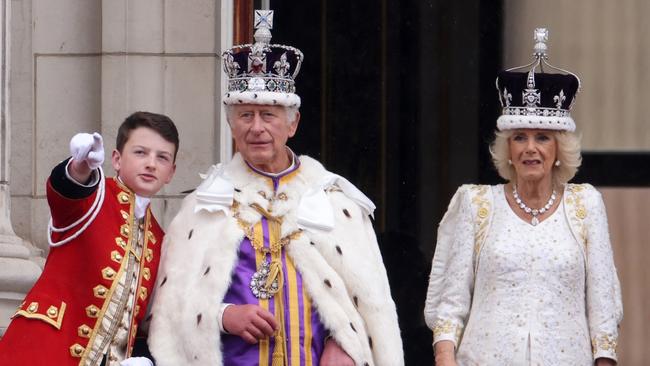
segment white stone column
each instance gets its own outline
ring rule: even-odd
[[[12,227],[10,215],[10,185],[9,172],[10,138],[11,122],[9,110],[9,83],[10,67],[9,63],[10,47],[10,34],[11,0],[0,0],[0,93],[0,335],[4,333],[11,316],[40,274],[41,268],[34,262],[30,261],[30,251],[20,238],[16,236]]]
[[[220,21],[220,47],[219,51],[220,53],[233,46],[233,25],[234,21],[233,16],[233,0],[222,0],[220,12],[221,16]],[[233,153],[233,142],[230,127],[226,118],[225,110],[220,103],[216,106],[220,110],[219,114],[221,123],[220,122],[219,143],[220,148],[219,155],[219,162],[225,163],[231,160]],[[219,85],[219,98],[226,93],[227,79],[226,74],[222,70],[222,65],[219,61],[217,72],[220,74]],[[268,9],[268,3],[266,9]]]
[[[118,127],[125,117],[135,111],[142,110],[165,114],[174,121],[179,131],[180,149],[176,162],[177,168],[172,182],[161,189],[152,202],[155,215],[164,227],[168,224],[176,213],[184,196],[183,192],[195,188],[201,181],[198,173],[206,172],[212,164],[230,159],[232,148],[231,139],[221,104],[222,87],[220,55],[225,41],[229,48],[232,42],[232,31],[224,27],[223,20],[232,18],[232,0],[145,0],[141,1],[115,0],[102,1],[101,21],[101,128],[107,152],[113,148]],[[107,172],[113,171],[105,166]]]

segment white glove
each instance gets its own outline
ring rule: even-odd
[[[153,366],[153,365],[152,361],[145,357],[132,357],[125,360],[120,363],[121,366]]]
[[[70,152],[73,159],[79,161],[83,161],[85,160],[89,167],[93,170],[101,166],[104,161],[104,153],[103,140],[100,134],[96,132],[92,134],[86,133],[77,133],[70,141]]]

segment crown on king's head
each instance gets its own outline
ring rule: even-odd
[[[224,70],[228,77],[227,90],[222,102],[227,105],[236,104],[258,104],[281,105],[291,107],[300,107],[300,98],[295,92],[295,78],[299,72],[303,57],[302,52],[294,47],[269,43],[271,39],[271,30],[273,26],[273,11],[265,10],[255,10],[255,44],[236,45],[222,54]]]
[[[570,115],[570,111],[580,87],[580,80],[574,73],[554,67],[547,62],[548,57],[547,52],[548,31],[544,28],[537,28],[534,32],[534,61],[527,65],[513,68],[499,72],[496,81],[496,85],[500,102],[502,107],[502,114],[497,121],[497,129],[502,130],[523,128],[574,131],[576,126]],[[545,66],[560,72],[552,74],[544,71]],[[540,72],[535,72],[538,67]]]

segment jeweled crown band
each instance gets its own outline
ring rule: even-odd
[[[506,115],[523,116],[534,116],[557,117],[566,117],[570,116],[569,110],[563,109],[549,108],[539,107],[535,108],[523,107],[518,107],[513,106],[507,107],[502,109],[502,114]]]
[[[295,84],[293,80],[281,79],[273,77],[254,77],[250,78],[246,77],[237,78],[229,79],[227,90],[230,92],[242,92],[247,91],[260,92],[265,91],[287,93],[295,93]]]

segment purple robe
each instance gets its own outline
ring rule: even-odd
[[[311,300],[304,287],[301,276],[283,249],[281,255],[284,280],[282,291],[269,300],[260,300],[254,296],[249,286],[252,277],[261,261],[270,260],[271,254],[256,253],[249,239],[245,238],[240,245],[238,260],[233,273],[231,284],[224,298],[223,303],[240,304],[256,304],[268,310],[277,317],[277,311],[284,311],[285,334],[287,341],[287,357],[290,366],[318,366],[328,332],[321,322],[317,310],[311,305]],[[223,334],[222,338],[224,366],[269,366],[275,346],[275,339],[271,337],[256,344],[248,344],[236,335]],[[278,175],[271,175],[256,169],[249,164],[251,170],[270,179],[275,192],[283,180],[291,179],[292,173],[300,168],[300,161],[294,158],[293,166]],[[270,240],[268,220],[262,215],[261,224],[264,246],[269,248]],[[277,296],[282,296],[284,309],[276,309]]]

